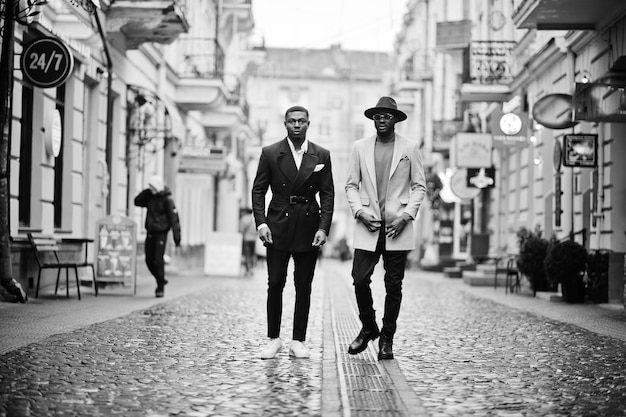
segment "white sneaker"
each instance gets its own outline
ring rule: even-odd
[[[299,358],[309,358],[310,354],[309,350],[303,343],[299,341],[293,340],[290,345],[289,355],[292,357]]]
[[[261,359],[271,359],[275,357],[282,348],[282,340],[279,338],[272,338],[261,351],[260,355]]]

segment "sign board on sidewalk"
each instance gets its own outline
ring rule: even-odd
[[[242,250],[242,233],[216,232],[212,232],[208,234],[205,246],[205,253],[204,272],[206,275],[219,276],[239,276],[241,272]]]
[[[119,283],[132,289],[134,295],[136,291],[136,249],[137,231],[135,222],[126,217],[112,215],[100,219],[97,223],[96,230],[95,253],[96,258],[95,262],[97,282],[102,282]]]

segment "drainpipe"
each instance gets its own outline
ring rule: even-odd
[[[112,160],[111,150],[111,146],[113,134],[113,103],[113,90],[112,86],[113,80],[113,65],[106,38],[99,16],[97,9],[94,14],[94,15],[100,37],[101,38],[106,59],[107,77],[107,103],[106,126],[106,151],[107,153],[106,158],[107,162]],[[107,186],[109,190],[106,206],[106,214],[110,214],[111,210],[111,193],[112,175],[108,175],[108,182]],[[127,199],[127,212],[129,205]],[[130,183],[128,182],[128,187],[130,190]]]
[[[571,177],[570,180],[571,181],[570,188],[570,204],[571,202],[570,211],[570,240],[574,240],[575,236],[574,234],[575,230],[575,222],[574,205],[575,199],[574,168],[570,168]],[[575,78],[576,56],[572,49],[568,47],[566,52],[567,60],[567,69],[568,83],[574,91],[575,83]],[[572,128],[572,133],[574,133],[574,128]],[[572,92],[573,97],[574,92]]]
[[[597,170],[598,170],[597,179],[596,202],[597,200],[596,208],[596,212],[591,215],[597,219],[596,224],[596,237],[597,245],[596,249],[602,249],[602,238],[601,234],[603,226],[603,212],[604,192],[604,188],[603,184],[604,180],[604,167],[603,132],[598,132],[598,123],[592,123],[592,133],[598,133],[598,149],[597,153],[598,157]]]

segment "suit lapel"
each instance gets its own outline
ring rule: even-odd
[[[298,173],[297,168],[290,149],[286,137],[281,143],[279,150],[279,154],[277,158],[277,163],[280,170],[289,182],[293,183]]]
[[[373,185],[376,192],[377,192],[377,186],[375,166],[375,145],[376,137],[374,136],[367,139],[365,143],[364,150],[364,155],[365,163],[371,182]]]
[[[401,157],[404,153],[405,148],[406,144],[406,139],[401,136],[396,135],[394,146],[393,157],[391,165],[389,175],[389,179],[393,175],[399,163]]]
[[[307,152],[303,154],[302,162],[292,187],[292,191],[297,190],[310,177],[314,170],[314,169],[318,162],[319,158],[315,154],[312,144],[309,142],[308,148]]]

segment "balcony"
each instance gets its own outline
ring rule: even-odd
[[[209,38],[187,37],[183,36],[177,40],[176,47],[178,61],[172,66],[178,77],[176,96],[176,102],[182,107],[188,110],[203,110],[225,104],[229,95],[227,87],[224,82],[224,67],[225,55],[217,39]]]
[[[472,41],[464,54],[463,84],[460,89],[461,101],[481,101],[494,102],[506,100],[510,92],[508,84],[512,81],[515,73],[513,50],[517,43],[513,41]]]
[[[522,29],[553,30],[596,30],[602,27],[609,20],[626,10],[626,2],[622,0],[586,0],[522,0],[514,12],[512,18],[516,27]]]
[[[164,44],[170,44],[183,33],[188,31],[189,25],[184,15],[185,7],[185,0],[118,0],[111,4],[106,16],[106,29],[109,34],[122,34],[124,38],[127,49],[135,49],[142,43],[150,42]]]

